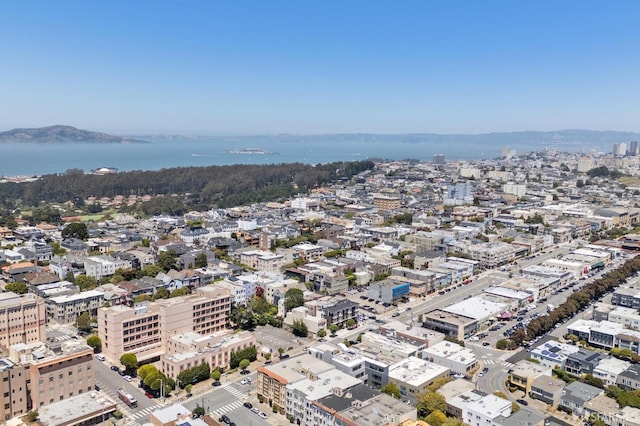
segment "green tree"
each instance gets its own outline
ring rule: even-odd
[[[97,352],[101,349],[101,340],[99,336],[95,335],[92,335],[87,338],[87,345],[91,347]]]
[[[80,331],[89,332],[91,331],[91,317],[88,311],[86,311],[79,315],[76,319],[76,326]]]
[[[593,413],[589,416],[588,421],[588,423],[592,426],[607,426],[606,422],[598,415],[594,413]]]
[[[151,364],[146,364],[144,365],[139,367],[137,371],[138,377],[144,382],[146,378],[150,375],[159,373],[158,369],[153,365]]]
[[[211,379],[215,380],[213,381],[218,383],[221,377],[221,373],[219,369],[215,369],[210,375]]]
[[[138,367],[138,362],[137,357],[135,354],[131,353],[123,353],[125,354],[121,355],[120,360],[121,364],[124,365],[126,370],[131,371],[135,371]]]
[[[345,323],[345,326],[349,329],[353,328],[356,324],[356,322],[353,318],[349,318]]]
[[[250,364],[250,360],[245,358],[240,361],[239,365],[242,370],[246,370],[247,368]]]
[[[440,388],[446,384],[452,381],[452,379],[449,375],[449,377],[442,377],[435,380],[428,386],[427,390],[430,392],[435,392]]]
[[[152,296],[151,296],[147,294],[140,294],[136,296],[134,300],[134,304],[140,303],[153,300],[152,299]]]
[[[298,320],[297,320],[293,322],[292,327],[292,331],[295,336],[302,337],[307,337],[308,335],[308,329],[306,325],[302,321]]]
[[[38,411],[33,410],[28,412],[27,411],[26,417],[27,421],[31,422],[35,422],[38,419],[39,415]]]
[[[61,235],[63,239],[72,238],[76,238],[82,240],[87,240],[89,236],[88,231],[86,224],[79,222],[74,222],[69,224],[61,231]]]
[[[281,356],[285,353],[285,349],[283,347],[279,347],[278,349],[279,357],[283,357]]]
[[[425,421],[431,426],[443,426],[447,423],[447,418],[445,414],[440,410],[435,410],[425,417]]]
[[[177,269],[177,254],[173,251],[169,250],[167,251],[163,251],[159,253],[156,264],[161,267],[164,272],[167,272],[172,269]]]
[[[197,418],[204,416],[205,412],[205,409],[202,407],[198,405],[197,405],[192,412],[193,416]]]
[[[397,399],[401,398],[401,394],[400,390],[396,384],[392,382],[390,382],[381,388],[382,392],[387,394]]]
[[[425,394],[418,396],[416,407],[419,416],[423,418],[429,415],[434,411],[438,410],[444,412],[446,409],[446,401],[443,395],[437,392],[426,392]]]
[[[197,268],[203,268],[207,266],[208,265],[208,261],[206,253],[201,253],[196,256],[194,263],[194,267]]]
[[[331,333],[332,337],[333,335],[334,337],[339,329],[339,326],[335,324],[331,324],[329,327],[329,329]]]
[[[191,393],[193,386],[194,385],[189,384],[185,386],[185,391],[187,394],[191,394]]]
[[[5,290],[8,292],[12,292],[18,294],[26,294],[28,291],[28,287],[26,283],[24,282],[17,282],[13,283],[9,283],[5,285]]]
[[[325,329],[320,329],[317,334],[317,335],[319,338],[323,338],[326,337],[327,333]]]
[[[304,300],[303,291],[297,288],[291,288],[285,293],[284,304],[286,311],[289,311],[304,304]]]
[[[170,294],[166,287],[161,287],[157,289],[152,298],[154,300],[165,299],[169,298]]]
[[[186,286],[174,290],[170,293],[169,298],[171,298],[183,296],[190,294],[191,292],[190,288]]]
[[[91,290],[97,287],[97,282],[95,278],[88,276],[84,274],[79,274],[81,275],[76,276],[74,280],[74,284],[79,287],[80,291],[82,292],[86,291]]]
[[[159,273],[163,271],[161,267],[157,265],[153,264],[151,264],[146,266],[139,271],[137,275],[140,278],[145,276],[152,277],[156,277]]]

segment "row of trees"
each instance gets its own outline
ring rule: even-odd
[[[209,364],[205,362],[199,365],[182,371],[177,377],[181,385],[193,384],[202,381],[209,379],[211,373]]]
[[[546,315],[541,316],[531,321],[526,328],[520,329],[514,332],[511,337],[512,341],[519,345],[528,340],[530,340],[547,333],[558,323],[562,322],[574,315],[593,301],[610,292],[617,287],[627,279],[640,271],[640,258],[635,257],[627,260],[623,265],[582,288],[569,296],[565,302],[560,305],[554,310]]]
[[[191,194],[179,199],[175,197],[164,197],[142,204],[141,208],[147,214],[175,213],[184,204],[191,206],[210,206],[229,207],[291,196],[326,183],[353,176],[363,171],[373,169],[374,165],[372,161],[338,162],[312,166],[299,163],[267,165],[243,165],[173,168],[156,171],[133,171],[100,176],[71,173],[62,175],[46,175],[35,181],[24,183],[0,183],[0,203],[14,209],[18,199],[23,205],[36,206],[43,202],[63,202],[86,199],[90,196],[111,198],[117,195]],[[43,218],[34,216],[34,221]]]
[[[257,351],[255,346],[250,346],[246,348],[238,351],[232,352],[230,359],[230,368],[233,369],[237,368],[243,364],[245,369],[251,362],[257,360]],[[248,360],[250,362],[242,361],[244,360]]]

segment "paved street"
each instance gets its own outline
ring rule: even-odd
[[[100,387],[100,392],[106,394],[118,404],[118,409],[125,414],[127,424],[133,426],[146,423],[148,414],[152,411],[163,406],[161,400],[157,399],[148,399],[138,387],[131,383],[126,382],[117,372],[110,370],[110,364],[95,359],[94,362],[96,385]],[[117,394],[118,388],[123,388],[138,400],[138,408],[132,408],[129,407],[121,401]]]
[[[241,377],[236,377],[235,381],[225,383],[219,387],[210,387],[212,389],[181,402],[183,405],[191,410],[195,409],[198,405],[205,408],[205,412],[210,413],[217,419],[226,414],[230,419],[238,425],[265,426],[276,424],[281,424],[285,421],[283,416],[273,414],[267,404],[259,404],[257,400],[254,387],[255,385],[256,374],[254,373],[241,378],[248,377],[252,379],[252,385],[244,385],[240,384]],[[244,402],[251,402],[253,406],[266,413],[270,417],[266,420],[263,420],[249,409],[243,406]]]

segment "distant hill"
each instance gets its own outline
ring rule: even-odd
[[[148,143],[148,142],[131,138],[111,135],[103,133],[78,129],[71,126],[55,125],[53,126],[38,128],[21,128],[0,132],[0,143],[59,143],[63,142],[84,143],[98,143],[103,144],[110,143],[117,143],[121,144],[128,143]]]

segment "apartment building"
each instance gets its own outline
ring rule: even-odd
[[[43,407],[93,390],[95,383],[93,365],[93,350],[82,342],[69,340],[61,343],[60,352],[55,352],[40,342],[22,343],[11,345],[9,358],[0,358],[0,391],[3,396],[3,404],[0,404],[0,419],[7,420],[18,415],[24,414],[31,410],[37,410]]]
[[[515,249],[511,244],[500,242],[488,243],[476,244],[469,247],[468,252],[472,259],[477,261],[484,266],[489,267],[494,267],[506,264],[514,260],[515,258]]]
[[[182,371],[205,363],[209,364],[212,370],[217,367],[228,368],[232,353],[254,346],[256,342],[255,335],[249,332],[243,332],[236,334],[231,334],[223,332],[207,336],[193,332],[189,332],[173,336],[168,340],[168,353],[161,356],[161,371],[169,377],[176,379]]]
[[[148,360],[159,357],[166,352],[169,339],[173,336],[191,331],[205,335],[215,333],[228,328],[231,299],[230,293],[227,289],[208,286],[197,289],[195,294],[136,305],[133,308],[121,305],[98,309],[98,334],[102,341],[103,354],[109,359],[119,359],[121,354],[127,352],[136,354],[139,360]]]
[[[123,259],[118,259],[108,256],[93,256],[85,259],[84,264],[85,274],[99,280],[105,276],[112,276],[117,269],[126,269],[131,268],[131,262]]]
[[[45,301],[48,317],[60,323],[71,323],[75,322],[76,318],[84,312],[89,312],[92,317],[96,315],[98,308],[102,307],[104,303],[104,292],[96,290],[91,290],[79,293],[63,295],[49,298]]]
[[[0,346],[6,350],[13,344],[24,343],[30,343],[36,341],[42,341],[46,340],[46,319],[45,304],[42,299],[32,294],[17,295],[11,292],[0,293]]]
[[[258,367],[258,371],[256,383],[257,394],[258,398],[263,398],[265,402],[272,406],[276,406],[282,412],[286,411],[287,385],[293,383],[303,380],[307,378],[316,380],[321,373],[334,369],[335,367],[308,354],[303,355],[285,360],[273,365],[263,366]]]
[[[28,367],[14,362],[7,358],[0,358],[0,391],[3,397],[0,406],[0,418],[4,420],[8,420],[18,415],[24,414],[28,412],[27,393]]]
[[[31,402],[31,409],[36,410],[40,407],[84,393],[92,391],[95,385],[95,381],[93,365],[93,349],[81,342],[75,341],[63,341],[62,346],[62,353],[57,354],[42,345],[34,350],[26,345],[15,345],[11,351],[22,356],[30,354],[34,360],[29,363],[29,391]]]

